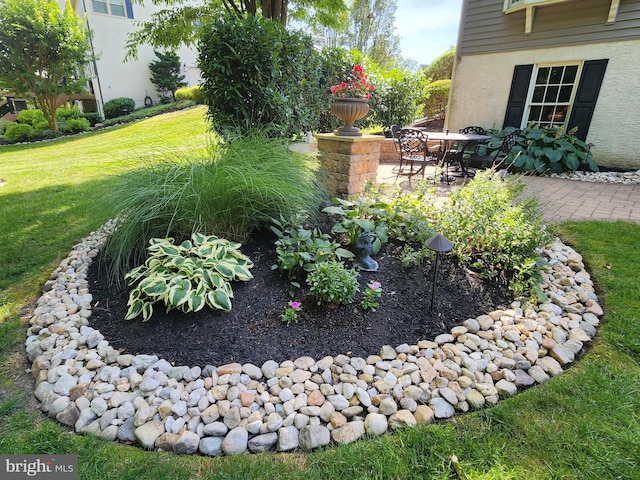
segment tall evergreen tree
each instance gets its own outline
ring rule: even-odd
[[[161,101],[165,99],[175,100],[175,92],[178,88],[188,85],[185,81],[185,76],[181,74],[181,65],[179,56],[175,52],[169,51],[164,53],[156,51],[154,52],[158,59],[150,63],[149,67],[151,71],[151,81],[156,87],[157,92],[160,93]]]

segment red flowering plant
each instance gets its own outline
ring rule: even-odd
[[[358,64],[354,65],[350,80],[336,85],[331,86],[331,96],[339,98],[362,98],[366,99],[370,98],[371,92],[375,90],[375,86],[368,82],[368,76],[364,74],[362,66]]]

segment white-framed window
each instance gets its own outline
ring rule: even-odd
[[[508,13],[519,10],[524,8],[531,7],[541,6],[555,3],[559,3],[564,2],[570,0],[504,0],[503,11],[504,13]]]
[[[526,108],[526,113],[523,118],[523,127],[533,124],[543,127],[560,127],[565,125],[568,120],[581,72],[581,62],[567,64],[537,65],[532,78]]]
[[[126,17],[125,0],[92,0],[92,5],[94,13],[98,13],[121,17]]]

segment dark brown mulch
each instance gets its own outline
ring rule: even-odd
[[[297,323],[287,325],[279,319],[290,299],[288,281],[270,268],[277,261],[272,237],[267,235],[252,241],[241,249],[255,263],[252,281],[235,283],[232,312],[225,313],[208,309],[195,313],[185,314],[176,310],[166,313],[163,305],[156,305],[151,320],[142,323],[141,317],[128,321],[124,320],[128,295],[127,290],[118,292],[108,288],[99,272],[98,261],[92,264],[89,274],[90,290],[93,296],[93,312],[89,323],[101,332],[113,347],[130,354],[154,354],[177,365],[204,366],[235,362],[261,365],[268,360],[280,361],[306,356],[318,359],[328,355],[345,354],[364,357],[378,353],[382,345],[413,344],[422,339],[431,339],[470,318],[508,305],[513,299],[506,286],[480,280],[475,274],[455,263],[445,255],[440,258],[434,309],[430,310],[431,293],[433,284],[433,265],[429,262],[416,267],[402,268],[399,258],[400,246],[387,244],[375,258],[380,264],[378,272],[361,272],[359,279],[360,290],[353,304],[330,309],[317,307],[303,288],[294,299],[302,304]],[[380,305],[375,311],[363,311],[360,304],[366,284],[372,280],[380,281],[383,290]]]

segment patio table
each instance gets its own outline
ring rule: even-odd
[[[463,153],[469,145],[480,143],[493,137],[486,135],[477,134],[452,132],[447,131],[445,132],[428,132],[428,139],[440,141],[443,148],[441,164],[443,166],[451,161],[452,147],[456,144],[462,144],[462,148],[456,152],[460,152],[459,165],[463,176],[467,176],[468,173],[467,168],[463,161],[462,155]],[[447,175],[447,181],[450,179]]]

